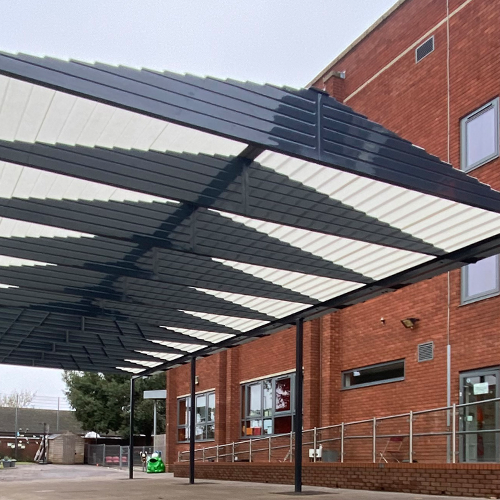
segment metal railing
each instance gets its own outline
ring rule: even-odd
[[[495,415],[500,415],[499,407],[500,397],[477,402],[460,404],[362,420],[303,430],[303,455],[313,462],[386,462],[455,463],[459,461],[499,461],[499,452],[500,446],[495,444],[493,452],[491,437],[485,440],[485,436],[500,436],[500,431],[495,420],[494,428],[467,429],[470,415],[466,415],[468,408],[494,404]],[[294,433],[257,437],[228,443],[195,449],[195,461],[210,462],[224,461],[229,462],[293,462],[294,452]],[[468,447],[474,448],[474,438],[478,449],[490,444],[490,457],[466,456]],[[178,453],[178,461],[189,461],[189,450]]]
[[[86,452],[87,463],[90,465],[95,465],[118,468],[124,468],[128,467],[129,446],[101,444],[88,444]],[[165,461],[165,453],[166,451],[164,447],[144,446],[134,447],[133,460],[134,466],[142,466],[141,453],[144,452],[151,454],[155,451],[159,451],[164,459]]]

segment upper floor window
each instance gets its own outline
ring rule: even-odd
[[[496,295],[500,292],[499,279],[499,256],[495,255],[481,260],[476,263],[467,265],[462,268],[461,297],[463,304],[476,301]]]
[[[497,98],[465,117],[461,121],[461,168],[466,172],[478,167],[499,156],[499,98]]]
[[[214,440],[215,436],[215,392],[208,392],[196,395],[195,437],[197,441],[210,440]],[[190,413],[191,397],[178,398],[178,442],[188,441],[190,434]]]
[[[246,384],[241,386],[242,396],[242,436],[255,436],[288,433],[292,431],[293,401],[293,393],[295,374],[288,374],[281,376],[262,380]]]
[[[404,380],[405,372],[405,361],[403,359],[372,365],[361,368],[353,369],[342,372],[342,388],[345,389],[380,384],[397,381]]]

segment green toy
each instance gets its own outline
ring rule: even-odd
[[[149,458],[147,464],[147,473],[164,473],[165,471],[165,467],[164,463],[158,453],[154,452]]]

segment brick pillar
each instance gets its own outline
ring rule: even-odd
[[[215,440],[217,444],[224,444],[226,441],[227,419],[227,357],[228,351],[223,351],[217,355],[218,357],[218,377],[216,391],[216,409],[215,432]]]
[[[236,441],[240,438],[241,432],[241,412],[239,366],[239,361],[240,349],[236,347],[227,351],[226,371],[227,375],[226,380],[226,425],[225,442],[231,442]]]
[[[319,400],[320,426],[326,426],[335,424],[341,422],[340,399],[341,344],[340,312],[336,312],[328,315],[323,316],[320,320],[320,333],[319,333],[321,353],[320,354],[320,384],[320,395]]]
[[[320,319],[315,320],[304,323],[304,382],[304,429],[309,429],[320,426],[320,382],[321,378],[320,367]]]

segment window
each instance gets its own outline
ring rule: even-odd
[[[462,304],[473,302],[496,295],[500,292],[499,281],[499,256],[497,255],[480,260],[476,263],[467,265],[462,268],[462,284],[461,288]]]
[[[263,380],[246,384],[241,387],[242,395],[242,436],[256,436],[288,433],[292,431],[292,424],[293,408],[292,397],[295,378],[295,374],[291,374]]]
[[[499,156],[499,99],[497,98],[467,116],[461,120],[461,168],[465,171],[469,171],[488,162],[490,160]]]
[[[404,359],[369,366],[346,371],[342,373],[342,385],[343,389],[353,388],[404,380],[405,368],[405,363]]]
[[[215,436],[215,392],[209,392],[196,395],[195,437],[195,440],[199,441],[214,440]],[[190,410],[191,397],[178,398],[178,442],[189,441]]]

